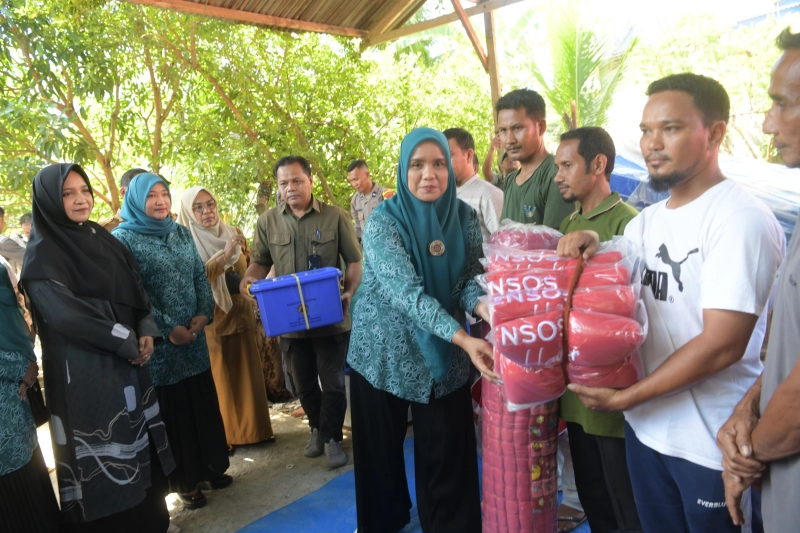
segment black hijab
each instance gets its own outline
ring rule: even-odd
[[[24,257],[20,286],[23,291],[26,280],[54,280],[64,285],[79,296],[95,298],[111,302],[116,311],[121,305],[137,311],[133,315],[140,316],[149,312],[149,301],[142,287],[139,275],[139,265],[129,250],[106,230],[91,220],[81,224],[70,221],[63,207],[62,190],[65,181],[72,170],[78,173],[92,189],[88,177],[83,169],[77,164],[53,164],[44,168],[35,176],[33,186],[32,229]],[[131,316],[127,311],[120,314]]]

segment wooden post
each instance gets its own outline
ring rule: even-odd
[[[488,72],[490,81],[493,121],[496,125],[496,114],[494,110],[497,101],[500,97],[500,84],[498,68],[498,61],[495,36],[494,15],[494,11],[489,11],[484,14]]]

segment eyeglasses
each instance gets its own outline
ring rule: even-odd
[[[217,205],[216,201],[210,201],[203,204],[194,204],[192,207],[192,211],[196,213],[201,213],[207,210],[211,213],[217,209]]]

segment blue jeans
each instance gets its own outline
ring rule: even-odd
[[[760,493],[752,489],[748,490],[743,497],[743,507],[746,523],[752,523],[752,530],[734,525],[725,504],[724,487],[720,471],[709,469],[686,460],[661,454],[641,443],[628,423],[625,422],[625,437],[628,466],[637,508],[644,531],[648,533],[743,533],[747,531],[763,533],[760,508]]]

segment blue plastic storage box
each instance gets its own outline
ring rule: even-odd
[[[341,322],[343,318],[339,280],[343,277],[340,270],[331,266],[299,273],[261,280],[250,285],[250,291],[257,300],[266,334],[270,337],[312,329]],[[307,315],[302,312],[304,303]]]

